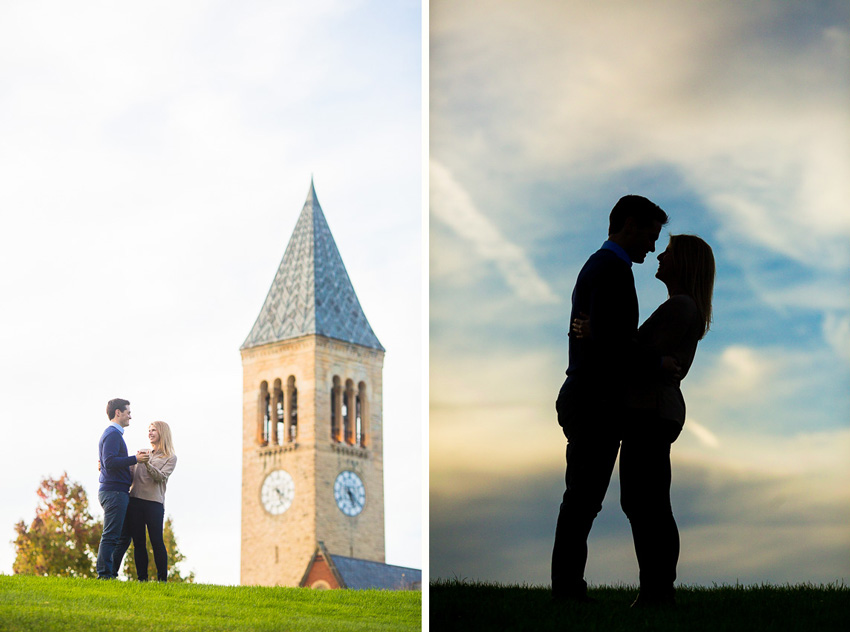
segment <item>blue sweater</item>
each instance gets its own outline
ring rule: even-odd
[[[589,258],[580,272],[573,292],[570,322],[582,312],[590,317],[592,333],[589,338],[579,339],[571,336],[569,340],[569,363],[565,385],[569,392],[588,397],[597,407],[624,406],[627,387],[639,375],[656,373],[661,361],[657,353],[638,346],[636,338],[640,311],[631,266],[610,249],[603,247]]]
[[[99,440],[99,459],[101,463],[100,480],[100,491],[120,491],[128,493],[133,479],[129,466],[137,463],[135,455],[129,456],[122,434],[114,426],[108,426]]]

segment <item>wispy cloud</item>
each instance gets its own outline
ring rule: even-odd
[[[713,379],[707,390],[716,393],[723,393],[724,398],[737,399],[751,397],[754,391],[764,390],[768,381],[778,372],[782,370],[782,365],[775,357],[772,361],[754,349],[740,345],[733,345],[723,350],[714,369]]]
[[[846,389],[847,367],[836,360],[833,350],[824,347],[817,350],[779,347],[756,347],[744,345],[730,345],[716,352],[708,348],[699,353],[694,367],[683,384],[689,415],[693,414],[716,432],[726,435],[731,429],[746,428],[752,433],[786,436],[804,430],[810,431],[819,428],[833,428],[845,424],[850,407]],[[836,337],[841,336],[841,326],[836,324]]]
[[[850,317],[846,316],[840,316],[834,313],[827,313],[823,326],[824,336],[828,343],[835,349],[836,353],[850,364]]]
[[[466,242],[479,257],[493,264],[516,295],[523,300],[536,304],[555,303],[560,301],[546,282],[536,271],[533,264],[521,248],[503,236],[494,223],[477,209],[470,195],[466,190],[441,163],[432,159],[430,163],[430,200],[432,217],[440,221]]]
[[[717,436],[705,426],[691,418],[687,420],[684,429],[692,433],[700,442],[702,444],[710,448],[717,448],[720,446],[720,442]]]
[[[791,46],[778,34],[756,25],[793,19],[781,2],[742,6],[736,4],[646,3],[637,8],[629,2],[536,4],[532,11],[527,5],[496,1],[488,3],[488,21],[477,23],[475,34],[436,51],[431,59],[437,81],[432,89],[436,111],[455,105],[453,124],[434,125],[444,156],[463,136],[466,163],[509,164],[512,170],[541,175],[567,174],[591,177],[654,165],[672,168],[699,195],[721,225],[719,235],[731,245],[754,244],[819,269],[843,269],[850,263],[850,217],[845,204],[850,197],[850,157],[846,62],[850,52],[850,32],[845,25],[807,25],[806,45]],[[463,9],[445,4],[443,22],[432,20],[437,42],[465,17]],[[453,72],[452,82],[440,83],[442,49]]]

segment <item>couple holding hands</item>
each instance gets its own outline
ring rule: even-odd
[[[151,542],[159,582],[167,580],[167,552],[163,541],[164,501],[167,481],[177,463],[170,428],[164,421],[153,421],[147,430],[152,449],[139,450],[134,456],[129,456],[123,434],[131,419],[130,402],[123,399],[111,399],[107,405],[107,414],[110,422],[99,440],[99,455],[100,485],[98,498],[104,512],[104,524],[96,566],[98,579],[115,579],[131,540],[134,546],[134,556],[139,581],[147,581],[149,562],[146,543],[146,529]]]

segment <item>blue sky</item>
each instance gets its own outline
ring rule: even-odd
[[[833,581],[850,577],[850,274],[850,113],[850,11],[845,3],[619,2],[454,3],[434,1],[430,10],[430,544],[432,577],[464,577],[512,582],[546,583],[554,526],[563,485],[564,440],[554,418],[553,401],[564,376],[569,296],[580,266],[605,238],[610,207],[625,193],[644,194],[667,210],[672,219],[657,246],[666,246],[666,232],[699,234],[713,245],[718,266],[714,324],[683,387],[688,406],[687,428],[673,449],[673,501],[683,537],[678,579],[684,583]],[[629,528],[618,505],[616,474],[592,536],[587,578],[593,583],[638,581]],[[654,279],[655,259],[634,269],[643,319],[666,298],[663,285]]]
[[[83,483],[98,516],[96,446],[106,422],[105,403],[115,396],[131,400],[134,419],[126,435],[130,449],[145,447],[147,423],[160,418],[171,425],[180,462],[169,484],[166,513],[172,516],[186,566],[202,582],[233,584],[239,581],[242,379],[239,349],[258,314],[314,177],[318,198],[367,318],[386,350],[383,407],[387,562],[420,568],[422,561],[422,380],[423,376],[421,7],[418,2],[316,0],[312,2],[3,3],[0,7],[0,200],[0,294],[3,298],[0,418],[7,433],[0,449],[0,573],[11,573],[15,522],[34,518],[38,481],[64,472]]]

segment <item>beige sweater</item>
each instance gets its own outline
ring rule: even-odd
[[[693,362],[699,340],[703,333],[704,321],[700,318],[697,306],[693,299],[685,295],[672,296],[656,310],[638,330],[638,342],[658,355],[674,357],[681,368],[681,377],[676,379],[660,372],[639,375],[635,377],[629,395],[629,402],[633,408],[654,410],[658,417],[674,421],[681,427],[685,420],[686,412],[685,402],[680,389],[681,380],[685,378]]]
[[[129,493],[131,497],[157,502],[164,503],[167,480],[175,468],[177,460],[176,454],[167,458],[157,454],[152,454],[150,462],[131,466],[133,470],[133,481]]]

